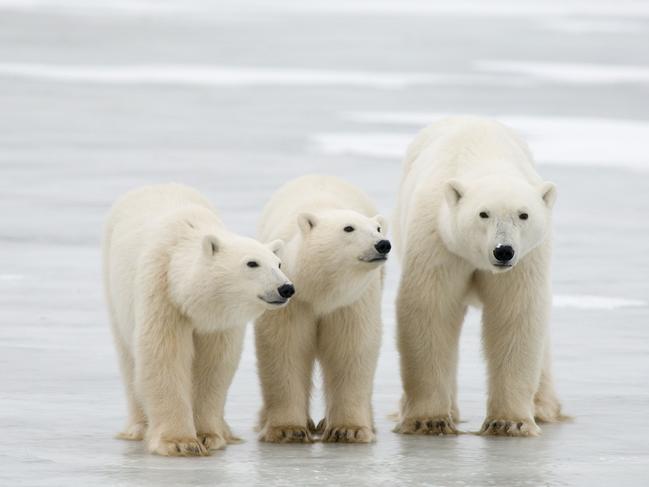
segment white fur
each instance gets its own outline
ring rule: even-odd
[[[324,441],[367,442],[374,440],[371,400],[373,381],[381,339],[380,305],[382,288],[382,261],[367,262],[378,255],[373,246],[385,237],[385,223],[365,194],[350,184],[333,177],[311,175],[289,182],[275,193],[265,208],[260,222],[259,237],[264,240],[278,238],[287,242],[281,254],[285,272],[296,285],[296,296],[286,308],[267,312],[257,320],[255,328],[258,363],[264,403],[260,415],[261,440],[272,442],[309,442],[315,429],[309,413],[309,400],[314,360],[319,360],[323,373],[326,402],[326,416],[319,429]],[[344,232],[345,226],[353,226],[354,232]]]
[[[536,435],[540,431],[535,420],[556,421],[562,417],[552,381],[548,329],[551,300],[550,283],[551,211],[555,196],[554,185],[542,181],[536,171],[528,147],[513,131],[495,121],[473,117],[452,117],[433,124],[419,133],[410,146],[405,159],[395,222],[395,237],[402,262],[402,275],[397,303],[398,337],[404,393],[401,408],[401,419],[395,430],[404,433],[443,434],[454,433],[458,417],[456,380],[459,336],[468,300],[476,297],[483,306],[483,338],[489,378],[489,396],[483,433],[515,436]],[[498,267],[493,252],[497,245],[509,245],[516,251],[510,267]],[[519,217],[524,212],[529,216],[525,221]],[[489,218],[480,218],[481,211]]]
[[[245,324],[266,310],[278,307],[265,302],[278,299],[277,288],[289,280],[279,269],[280,260],[273,251],[281,250],[281,242],[273,242],[266,246],[255,240],[238,236],[227,231],[209,202],[193,189],[181,185],[169,184],[142,188],[128,193],[114,204],[107,221],[103,245],[105,286],[112,327],[127,396],[129,416],[121,438],[139,440],[146,434],[149,450],[164,455],[203,455],[235,440],[223,417],[226,394],[240,358]],[[252,269],[246,263],[255,260],[260,266]]]

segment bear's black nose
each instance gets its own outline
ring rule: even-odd
[[[287,299],[294,295],[295,291],[294,285],[290,284],[284,284],[277,289],[277,290],[280,296]]]
[[[498,261],[502,263],[506,263],[510,261],[514,257],[515,253],[514,249],[508,245],[499,245],[494,249],[493,254]]]
[[[389,253],[391,249],[391,244],[389,240],[380,240],[379,242],[375,244],[375,248],[379,253],[384,255]]]

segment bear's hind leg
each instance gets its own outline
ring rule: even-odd
[[[147,424],[145,413],[137,397],[134,384],[135,366],[132,354],[114,329],[114,339],[119,362],[120,369],[124,385],[127,402],[128,416],[125,426],[115,437],[125,440],[139,441],[143,439],[146,432]]]
[[[568,418],[561,413],[561,406],[554,385],[552,370],[550,346],[550,337],[548,332],[546,338],[544,360],[539,386],[534,397],[534,401],[535,411],[534,415],[537,422],[546,423],[559,422]]]

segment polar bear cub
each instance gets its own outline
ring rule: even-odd
[[[261,441],[271,442],[310,442],[316,429],[310,419],[309,404],[314,363],[318,359],[322,370],[327,413],[317,429],[325,442],[371,442],[374,438],[371,400],[374,376],[381,339],[381,320],[382,266],[390,249],[390,242],[385,238],[386,224],[366,195],[351,184],[331,176],[310,175],[291,181],[277,191],[264,209],[257,236],[263,240],[280,238],[287,243],[281,252],[284,270],[300,292],[284,309],[267,311],[255,322],[256,346],[263,401],[259,425]]]
[[[226,395],[240,358],[245,324],[266,310],[281,308],[294,292],[293,286],[280,269],[280,260],[276,255],[283,243],[278,240],[267,245],[228,232],[209,202],[196,191],[182,185],[169,184],[147,187],[128,193],[116,202],[108,216],[103,243],[105,286],[112,328],[126,391],[129,415],[125,430],[117,436],[138,441],[146,435],[149,450],[162,455],[205,455],[236,440],[223,418]]]
[[[395,225],[395,237],[402,264],[402,273],[397,302],[398,338],[404,392],[397,432],[421,434],[455,434],[458,416],[456,380],[459,336],[469,297],[478,299],[483,306],[483,339],[488,369],[488,390],[487,416],[482,428],[482,434],[516,436],[537,435],[540,431],[535,421],[556,421],[561,419],[560,405],[553,385],[548,325],[551,303],[550,272],[551,236],[551,214],[556,192],[553,184],[542,180],[535,170],[532,157],[525,143],[511,130],[495,121],[474,117],[451,117],[423,129],[410,146],[404,161]]]

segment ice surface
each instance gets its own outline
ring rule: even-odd
[[[646,485],[649,474],[649,192],[648,17],[647,1],[362,1],[228,1],[0,0],[0,389],[0,428],[5,440],[0,455],[0,485],[315,485],[327,482],[333,485]],[[113,439],[125,417],[125,406],[100,287],[99,236],[103,218],[114,197],[134,186],[171,179],[197,186],[213,200],[233,230],[252,235],[259,210],[272,191],[288,178],[314,171],[338,174],[365,188],[386,215],[392,213],[403,148],[418,129],[439,114],[477,113],[497,116],[524,132],[537,156],[541,173],[559,186],[555,223],[553,336],[557,386],[572,423],[544,426],[542,437],[534,439],[489,439],[468,434],[450,438],[414,438],[395,435],[387,415],[396,409],[401,389],[394,340],[394,303],[399,271],[396,261],[389,262],[384,304],[385,333],[374,396],[378,441],[372,445],[275,446],[258,443],[252,429],[260,402],[250,335],[227,404],[227,421],[247,441],[205,459],[165,459],[146,454],[142,445]],[[463,332],[459,384],[463,430],[478,430],[485,410],[484,367],[480,352],[479,313],[471,312]],[[147,66],[146,76],[127,82],[111,82],[106,76],[131,74]],[[322,403],[318,387],[312,416],[321,418]],[[339,149],[333,150],[327,133],[339,137]],[[509,63],[484,71],[494,61]]]
[[[0,73],[21,78],[33,78],[78,83],[191,85],[232,86],[299,86],[303,87],[340,86],[396,89],[415,85],[495,83],[501,81],[492,76],[479,75],[444,74],[367,72],[359,71],[287,69],[275,68],[239,68],[219,66],[193,65],[139,65],[117,66],[60,65],[5,63],[0,65]]]
[[[642,0],[619,0],[615,2],[608,0],[553,0],[541,2],[534,0],[494,0],[487,2],[479,0],[458,0],[451,2],[412,0],[330,0],[326,2],[307,2],[299,0],[276,0],[272,2],[261,0],[226,0],[218,2],[209,0],[185,0],[181,3],[173,0],[0,0],[0,5],[15,10],[65,11],[79,15],[108,14],[125,15],[144,14],[160,16],[225,13],[302,14],[328,13],[340,16],[358,15],[389,16],[394,14],[425,16],[454,15],[488,17],[530,17],[555,18],[559,21],[575,20],[586,21],[570,17],[579,15],[597,19],[616,17],[649,17],[649,6]]]

